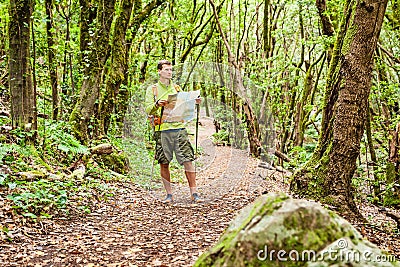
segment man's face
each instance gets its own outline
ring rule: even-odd
[[[172,77],[172,66],[170,65],[163,65],[161,70],[158,70],[160,77],[160,78],[165,79],[171,79]]]

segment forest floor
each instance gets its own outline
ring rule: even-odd
[[[93,200],[94,210],[88,214],[78,214],[31,223],[27,221],[15,221],[6,214],[5,207],[0,204],[0,222],[8,227],[12,233],[12,242],[0,241],[0,266],[191,266],[200,254],[216,243],[224,230],[242,207],[250,203],[261,194],[269,192],[288,192],[288,177],[290,173],[262,168],[259,161],[248,156],[246,151],[234,149],[229,146],[215,146],[210,138],[214,128],[211,119],[202,117],[199,136],[199,144],[204,152],[197,163],[197,180],[199,191],[205,202],[200,204],[191,204],[187,183],[173,183],[175,202],[171,205],[165,205],[159,201],[166,196],[162,188],[150,190],[125,182],[115,182],[114,186],[118,193],[106,202]],[[359,201],[359,208],[364,217],[369,221],[365,224],[352,223],[367,239],[400,258],[400,238],[395,233],[396,224],[376,207],[369,204],[365,201]]]

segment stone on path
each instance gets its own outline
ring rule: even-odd
[[[199,257],[194,266],[311,266],[315,267],[334,266],[400,266],[399,262],[394,262],[394,257],[381,250],[377,246],[362,238],[361,234],[347,221],[335,213],[324,208],[318,203],[305,200],[292,199],[282,193],[272,193],[260,197],[253,203],[244,208],[232,222],[217,244]]]

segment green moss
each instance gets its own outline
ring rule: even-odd
[[[331,196],[327,196],[322,200],[324,200],[323,203],[329,205],[335,205],[335,201],[337,201]]]
[[[323,155],[320,159],[318,155],[320,154],[321,145],[318,145],[314,152],[312,156],[306,164],[292,176],[290,181],[291,187],[291,191],[301,196],[320,200],[323,196],[327,195],[323,187],[325,180],[326,173],[326,169],[330,161],[329,155],[332,148],[332,142],[330,142]],[[299,182],[301,186],[296,186]]]
[[[352,6],[349,5],[348,10],[344,12],[352,12],[350,17],[347,22],[345,17],[343,17],[343,19],[342,23],[344,23],[344,25],[350,25],[346,30],[343,40],[341,48],[341,55],[346,55],[350,50],[351,44],[358,30],[358,26],[354,23],[357,7],[358,1],[353,1]]]
[[[396,206],[400,205],[400,196],[398,192],[392,190],[392,183],[390,187],[386,189],[384,197],[384,206]]]
[[[348,30],[347,29],[346,35],[343,41],[341,52],[342,55],[347,55],[350,50],[351,45],[353,41],[354,37],[356,34],[358,30],[358,29],[357,25],[353,24],[352,25]]]
[[[87,144],[86,140],[85,135],[82,130],[82,126],[81,128],[82,123],[80,119],[80,118],[82,115],[78,112],[77,105],[73,110],[70,116],[69,120],[72,125],[72,130],[74,135],[77,139],[81,141],[85,144]]]
[[[393,183],[396,179],[396,174],[397,176],[396,169],[395,165],[391,162],[389,161],[386,166],[386,181],[389,183]]]
[[[320,213],[315,214],[314,211],[306,208],[302,208],[287,219],[284,223],[285,228],[294,230],[296,234],[292,235],[288,238],[284,240],[283,244],[277,244],[281,247],[289,251],[293,249],[300,251],[304,250],[305,248],[317,251],[333,241],[341,237],[343,233],[340,229],[339,224],[336,222],[326,225],[326,222],[330,220]]]
[[[97,162],[101,163],[106,167],[118,173],[122,174],[126,174],[128,171],[127,156],[125,153],[121,153],[113,152],[112,154],[106,155],[97,156],[95,159]]]

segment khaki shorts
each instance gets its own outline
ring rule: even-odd
[[[188,134],[186,129],[175,129],[173,130],[168,130],[159,132],[155,132],[156,150],[155,158],[159,164],[168,164],[172,161],[173,157],[173,153],[175,153],[175,156],[179,164],[181,165],[185,162],[192,161],[194,160],[194,151],[192,146],[188,138]]]

